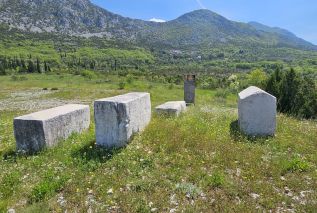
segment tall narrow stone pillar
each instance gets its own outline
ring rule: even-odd
[[[196,82],[196,76],[194,75],[187,75],[185,76],[184,85],[184,99],[186,103],[186,105],[195,104],[195,91],[196,85],[195,80]]]

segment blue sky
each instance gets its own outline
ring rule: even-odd
[[[149,20],[153,18],[167,20],[172,20],[183,14],[197,9],[206,8],[218,13],[231,20],[246,22],[255,21],[271,26],[277,26],[289,30],[298,36],[317,45],[317,0],[90,0],[95,4],[115,13],[128,17]]]

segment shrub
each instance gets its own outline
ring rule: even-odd
[[[267,77],[266,73],[263,70],[259,69],[255,69],[247,75],[248,82],[249,86],[256,86],[260,88],[264,89],[266,85]]]
[[[200,84],[200,88],[205,89],[213,89],[217,88],[218,84],[217,86],[217,82],[214,78],[210,77],[207,77],[205,78],[200,82],[197,83]]]
[[[224,89],[217,89],[216,94],[215,92],[215,97],[220,98],[226,99],[229,94],[228,90]]]
[[[149,84],[148,87],[148,89],[152,89],[154,87],[153,84]]]
[[[120,82],[119,83],[119,89],[121,90],[125,89],[126,83],[122,81]]]
[[[174,88],[174,84],[172,82],[170,85],[169,83],[168,89],[171,90]]]
[[[302,159],[296,156],[297,157],[294,157],[290,160],[286,160],[281,162],[282,166],[282,173],[283,175],[288,172],[304,172],[308,170],[309,168],[309,164],[305,161]]]
[[[81,73],[82,76],[91,80],[92,79],[96,77],[97,77],[96,73],[92,71],[87,70],[83,70]]]
[[[219,188],[222,187],[225,183],[225,177],[222,173],[218,172],[213,173],[210,177],[209,175],[206,179],[208,187],[209,186],[211,186],[215,188]]]
[[[17,76],[13,75],[11,77],[12,82],[13,81],[18,81],[19,78]]]
[[[24,76],[21,76],[20,79],[20,81],[24,81],[28,80],[28,78]]]
[[[297,157],[293,159],[289,162],[287,169],[289,171],[296,172],[294,171],[304,172],[308,170],[309,168],[309,164],[305,161]]]
[[[126,78],[128,80],[126,80],[128,84],[129,84],[133,83],[134,77],[132,74],[128,74]]]

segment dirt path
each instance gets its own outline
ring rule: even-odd
[[[41,110],[67,104],[84,104],[82,103],[88,104],[84,102],[86,101],[78,100],[63,100],[55,98],[45,98],[46,95],[56,92],[54,91],[45,90],[39,89],[33,89],[31,90],[19,91],[11,93],[11,94],[1,100],[0,101],[0,111],[6,110],[10,110],[15,111],[13,110],[30,111]]]

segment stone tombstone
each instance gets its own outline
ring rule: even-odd
[[[149,93],[144,93],[136,92],[98,100],[97,99],[94,103],[95,126],[96,132],[96,144],[108,148],[117,148],[124,147],[129,141],[132,136],[136,133],[143,130],[149,123],[151,119],[151,102]]]
[[[41,111],[18,117],[14,119],[14,133],[16,141],[17,151],[23,151],[27,153],[35,153],[45,148],[51,147],[57,144],[61,140],[67,139],[72,133],[79,133],[88,128],[90,124],[90,111],[89,106],[85,105],[70,104],[66,105]]]
[[[238,110],[239,122],[238,120],[239,126],[241,131],[250,136],[274,136],[276,129],[276,123],[277,107],[276,98],[270,94],[256,87],[252,86],[239,93]]]
[[[194,104],[195,104],[195,96],[196,80],[196,76],[194,75],[186,75],[184,81],[184,101],[185,101],[187,105]]]
[[[185,101],[170,101],[158,106],[155,108],[157,113],[158,114],[162,115],[175,116],[179,116],[180,113],[186,110],[186,105]]]

